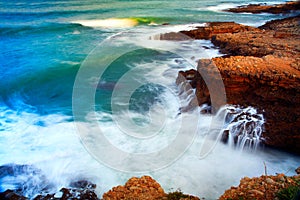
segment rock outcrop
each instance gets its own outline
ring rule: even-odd
[[[134,200],[132,199],[141,200],[201,200],[197,197],[192,196],[188,195],[185,195],[180,192],[177,192],[166,194],[160,184],[158,183],[153,179],[149,176],[143,176],[140,178],[134,177],[130,179],[126,182],[124,186],[118,186],[113,188],[109,191],[103,195],[103,200]]]
[[[5,191],[0,193],[0,199],[3,200],[28,200],[28,198],[22,196],[16,193],[12,190],[7,190]]]
[[[278,57],[282,57],[299,58],[299,50],[300,33],[299,24],[300,16],[279,20],[269,22],[255,30],[238,32],[233,34],[229,32],[229,33],[213,35],[211,40],[213,44],[219,47],[221,52],[230,55],[236,55],[251,56],[262,57],[268,55],[273,55]]]
[[[190,37],[190,38],[197,39],[211,39],[213,35],[214,36],[219,34],[228,33],[238,33],[243,32],[254,31],[258,30],[257,28],[249,26],[238,24],[234,22],[208,22],[205,27],[198,27],[197,29],[188,31],[180,31],[180,33],[181,33]]]
[[[300,16],[284,19],[271,21],[258,28],[241,25],[231,22],[226,22],[208,23],[206,27],[202,27],[195,30],[181,32],[192,38],[199,39],[210,39],[214,45],[218,47],[226,56],[215,58],[208,60],[203,59],[199,61],[197,71],[192,70],[184,72],[180,71],[177,81],[178,84],[184,81],[189,82],[193,88],[196,88],[196,94],[199,105],[211,103],[211,95],[204,78],[199,75],[204,74],[210,76],[210,80],[219,81],[221,76],[224,85],[228,104],[236,104],[244,106],[254,106],[264,113],[266,119],[265,130],[263,134],[264,143],[270,146],[289,150],[300,154],[300,47],[300,31],[299,24]],[[216,69],[218,69],[220,76],[216,76]],[[210,81],[210,85],[215,81]]]
[[[246,177],[241,179],[240,183],[238,187],[231,187],[230,189],[226,190],[224,194],[219,198],[220,200],[235,199],[251,199],[262,200],[275,199],[281,197],[283,197],[279,199],[299,199],[300,195],[300,177],[299,175],[291,177],[286,176],[283,174],[279,174],[275,176],[263,176],[251,178]]]
[[[33,198],[28,198],[24,196],[17,191],[13,190],[7,190],[1,193],[0,194],[0,199],[3,200],[27,200],[31,199],[36,200],[55,200],[53,199],[60,200],[70,200],[68,199],[77,200],[99,200],[95,192],[96,185],[90,182],[85,180],[80,180],[82,181],[77,181],[70,184],[70,188],[62,188],[58,193],[48,194],[40,194],[36,196]]]
[[[166,195],[163,189],[160,185],[159,183],[158,183],[150,177],[148,176],[144,176],[140,178],[134,177],[130,179],[126,182],[124,186],[118,186],[113,188],[109,191],[103,195],[103,200],[114,200],[125,199],[140,199],[151,200],[160,199],[166,196]]]
[[[249,4],[251,5],[240,6],[236,8],[232,8],[225,10],[225,11],[237,13],[245,13],[243,12],[252,13],[270,13],[274,14],[289,13],[300,9],[300,2],[298,1],[294,2],[289,2],[282,4],[275,5],[257,4]]]

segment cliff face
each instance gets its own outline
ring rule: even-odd
[[[185,77],[196,90],[197,99],[199,104],[210,103],[211,99],[210,93],[203,78],[200,74],[205,74],[211,76],[210,79],[218,81],[219,77],[214,75],[215,65],[220,72],[225,88],[228,104],[236,104],[246,106],[254,106],[264,113],[266,119],[265,130],[263,134],[265,144],[275,147],[286,149],[300,154],[300,66],[299,62],[300,56],[300,41],[299,16],[282,20],[272,21],[258,28],[249,27],[230,22],[209,23],[207,27],[201,28],[194,30],[181,32],[193,38],[200,39],[211,39],[214,45],[220,48],[220,52],[228,54],[224,57],[213,58],[212,61],[203,59],[199,61],[198,67],[197,71],[193,70],[181,72],[179,77]],[[184,78],[178,78],[177,83],[184,81]]]

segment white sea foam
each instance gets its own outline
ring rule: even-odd
[[[64,121],[68,117],[62,116],[41,116],[24,113],[20,115],[9,110],[9,118],[13,120],[9,129],[1,134],[1,157],[0,164],[17,163],[32,165],[41,170],[49,182],[55,185],[51,192],[56,192],[62,187],[67,187],[70,181],[83,178],[88,179],[97,184],[97,193],[100,196],[114,186],[124,183],[129,177],[143,175],[140,173],[121,173],[95,161],[83,147],[74,128],[74,122]],[[211,116],[207,115],[200,115],[198,126],[198,134],[193,144],[180,159],[176,160],[170,165],[158,171],[145,173],[152,176],[163,185],[166,191],[174,190],[179,188],[185,192],[210,199],[215,199],[226,189],[233,185],[237,185],[241,177],[248,176],[258,176],[264,173],[264,162],[266,162],[269,174],[282,173],[293,174],[293,171],[299,163],[299,158],[284,153],[273,151],[250,153],[237,151],[221,143],[217,145],[213,152],[203,159],[199,159],[199,149],[203,142],[203,137],[208,129],[208,125],[211,121]],[[108,138],[115,146],[136,152],[147,152],[155,150],[155,147],[163,147],[171,141],[176,131],[172,130],[165,135],[160,135],[155,144],[146,142],[136,143],[128,137],[124,138],[124,134],[118,130],[114,123],[108,122],[109,123],[102,122],[101,128]],[[90,122],[75,122],[80,124],[86,128],[87,133],[94,131],[98,125]],[[175,118],[166,125],[172,129],[178,126],[179,119]],[[47,126],[32,125],[32,121],[41,120],[50,122]],[[198,112],[191,112],[184,115],[189,115],[194,119]],[[190,124],[182,124],[186,127]],[[237,159],[240,162],[232,162]],[[12,177],[11,183],[15,183]],[[108,117],[106,113],[102,116]],[[174,103],[170,100],[169,104]]]
[[[273,151],[251,153],[246,151],[242,152],[234,149],[227,145],[219,143],[207,157],[199,159],[200,149],[212,121],[212,115],[199,115],[199,109],[186,113],[182,113],[178,116],[180,106],[185,105],[189,99],[184,97],[180,99],[175,93],[166,91],[160,96],[161,102],[166,109],[166,120],[165,129],[153,137],[140,140],[126,135],[115,123],[111,114],[97,111],[97,115],[86,115],[86,121],[71,122],[68,116],[60,115],[49,115],[43,116],[27,113],[20,113],[7,109],[2,114],[0,121],[5,130],[0,135],[0,147],[1,151],[0,164],[15,163],[33,165],[43,173],[48,181],[54,185],[50,192],[56,192],[62,187],[67,187],[72,180],[87,179],[97,184],[97,193],[99,197],[114,186],[124,184],[126,180],[133,176],[150,175],[158,181],[167,192],[179,188],[185,192],[210,199],[217,199],[225,189],[237,184],[242,176],[258,176],[264,173],[264,162],[266,162],[269,174],[290,172],[287,174],[292,174],[300,161],[299,157]],[[182,156],[167,165],[163,169],[143,173],[127,172],[122,172],[112,169],[103,161],[97,162],[82,145],[75,127],[84,127],[85,135],[98,134],[100,129],[111,144],[121,150],[133,153],[147,153],[159,150],[169,145],[173,141],[181,126],[185,126],[187,132],[197,132],[196,138]],[[158,83],[175,91],[174,81],[177,74],[174,58],[162,61],[158,60],[148,63],[132,63],[132,69],[139,66],[143,71],[146,82]],[[130,111],[129,116],[142,119],[149,116]],[[40,192],[38,186],[35,191],[27,191],[32,195]],[[120,159],[121,164],[128,162],[125,157]],[[189,119],[186,123],[182,124],[182,117]],[[91,140],[96,144],[100,145],[102,141]],[[21,181],[11,179],[10,183]],[[157,117],[161,113],[157,113],[152,117]],[[215,121],[215,123],[222,123],[222,121]],[[232,162],[236,160],[240,162]]]
[[[240,4],[226,3],[221,3],[223,4],[219,4],[214,6],[209,6],[206,8],[201,8],[198,10],[208,10],[218,12],[231,8],[236,8],[234,7],[240,6]]]

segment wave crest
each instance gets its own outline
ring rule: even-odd
[[[90,20],[81,20],[71,22],[74,23],[81,24],[82,26],[86,26],[96,28],[128,28],[132,27],[137,26],[139,22],[138,21],[137,19],[129,18],[111,18],[107,19],[103,19],[99,20],[100,19]]]

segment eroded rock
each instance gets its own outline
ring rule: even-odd
[[[269,13],[276,14],[285,13],[289,13],[294,11],[299,10],[300,6],[300,2],[298,1],[294,1],[290,2],[287,2],[283,4],[272,5],[260,4],[252,4],[236,7],[238,8],[234,8],[226,9],[225,11],[237,13],[245,13],[243,12],[252,13]]]
[[[149,176],[144,176],[140,178],[134,177],[128,180],[124,186],[118,186],[113,188],[109,191],[103,195],[103,200],[107,200],[132,199],[141,199],[150,200],[161,199],[166,196],[166,195],[162,187],[153,179]]]
[[[219,198],[220,200],[235,199],[252,199],[261,200],[272,199],[276,199],[278,193],[282,190],[292,186],[299,187],[300,175],[291,177],[286,176],[283,174],[279,174],[275,176],[263,176],[251,178],[246,177],[241,180],[239,186],[235,187],[231,187],[230,189],[226,190],[224,194]]]
[[[186,78],[178,78],[176,82],[187,81],[196,91],[197,101],[199,105],[211,103],[211,88],[215,88],[214,83],[220,81],[220,76],[224,84],[228,104],[234,104],[244,106],[252,106],[258,108],[264,115],[266,119],[264,137],[264,143],[271,146],[289,150],[300,154],[300,66],[299,62],[300,54],[300,41],[299,16],[280,20],[275,20],[264,25],[259,28],[246,28],[236,29],[237,32],[232,31],[233,24],[229,23],[229,33],[212,33],[211,28],[200,28],[197,33],[197,30],[187,31],[188,35],[196,39],[205,37],[210,38],[213,43],[220,48],[220,51],[227,54],[227,56],[215,58],[211,60],[203,59],[199,61],[197,70],[192,70],[184,72],[180,71],[178,77],[182,76]],[[221,23],[222,29],[226,32],[226,23]],[[222,102],[217,100],[217,107]],[[206,36],[203,32],[207,31]],[[203,74],[208,77],[203,77]]]

